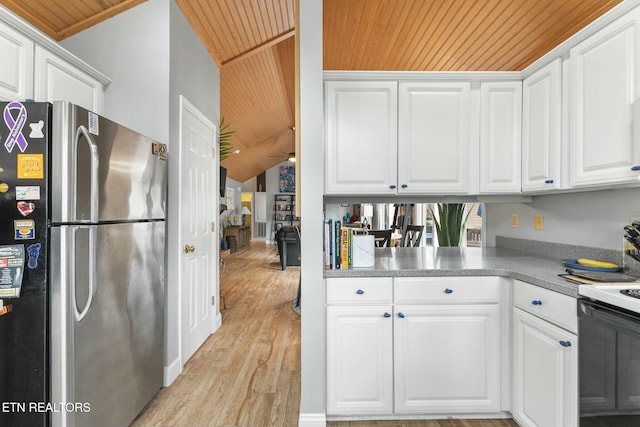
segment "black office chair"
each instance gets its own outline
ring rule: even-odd
[[[414,225],[408,225],[405,233],[403,234],[400,245],[402,247],[419,247],[421,242],[422,233],[423,233],[424,226]]]
[[[390,246],[392,232],[391,228],[386,230],[368,230],[368,234],[375,236],[375,247],[386,247]]]

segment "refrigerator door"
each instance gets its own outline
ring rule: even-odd
[[[77,106],[64,102],[54,102],[53,109],[52,179],[52,211],[51,216],[53,223],[87,223],[165,219],[166,185],[166,147],[125,127]]]
[[[50,104],[44,103],[0,102],[0,299],[5,308],[11,307],[11,311],[0,310],[0,427],[48,426],[49,414],[41,409],[49,397],[48,331],[49,327],[48,286],[48,231],[47,224],[48,202],[47,198],[48,172],[45,166],[49,160],[49,138]]]
[[[52,413],[52,427],[126,426],[136,417],[162,386],[163,371],[164,291],[164,221],[93,225],[71,225],[52,228],[52,246],[60,248],[60,252],[51,254],[51,264],[61,266],[52,272],[52,402],[71,402],[78,410]]]

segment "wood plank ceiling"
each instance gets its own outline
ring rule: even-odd
[[[323,58],[325,70],[480,71],[520,71],[620,2],[614,0],[323,0]],[[295,67],[294,42],[295,0],[175,0],[219,67],[221,83],[221,113],[236,131],[232,141],[240,153],[224,161],[230,177],[242,183],[284,160],[293,147]],[[0,0],[7,7],[56,40],[61,40],[139,4],[145,0],[68,0],[61,2],[34,0]]]

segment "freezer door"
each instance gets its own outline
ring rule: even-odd
[[[166,147],[127,128],[77,106],[64,102],[55,102],[53,107],[52,182],[52,219],[54,223],[98,222],[161,219],[165,219],[166,185]]]
[[[52,239],[59,239],[62,255],[59,260],[52,258],[51,263],[60,262],[61,267],[52,286],[54,315],[52,319],[52,401],[75,405],[80,410],[52,414],[52,427],[86,427],[104,425],[127,426],[161,388],[163,376],[164,292],[164,221],[88,226],[66,226],[54,228]]]

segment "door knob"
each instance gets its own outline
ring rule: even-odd
[[[184,248],[184,252],[186,253],[190,253],[195,252],[195,246],[189,245],[185,245]]]

